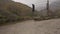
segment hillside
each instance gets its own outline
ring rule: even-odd
[[[32,9],[28,6],[24,4],[12,1],[13,0],[0,0],[0,23],[11,22],[13,21],[22,20],[26,17],[27,18],[31,17]]]

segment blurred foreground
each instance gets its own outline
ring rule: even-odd
[[[13,24],[2,26],[0,26],[0,34],[60,34],[60,19],[50,19],[52,20],[39,21],[30,20],[19,23]]]

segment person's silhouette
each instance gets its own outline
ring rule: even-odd
[[[32,4],[32,12],[36,11],[35,10],[35,6],[36,5]]]

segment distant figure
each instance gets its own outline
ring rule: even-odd
[[[32,12],[36,11],[35,10],[35,6],[36,5],[32,4]]]
[[[32,3],[32,19],[34,17],[35,7],[34,3],[33,5]]]

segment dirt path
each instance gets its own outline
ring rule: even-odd
[[[60,19],[53,19],[51,20],[40,21],[36,21],[30,20],[19,23],[13,24],[12,25],[0,26],[0,34],[60,34]]]

